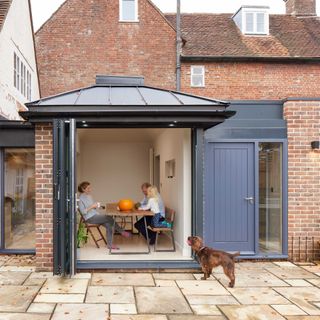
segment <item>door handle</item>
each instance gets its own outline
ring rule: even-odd
[[[250,204],[254,204],[254,198],[252,197],[246,197],[244,198],[247,202],[248,200]]]

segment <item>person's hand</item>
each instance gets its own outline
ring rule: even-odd
[[[94,203],[92,206],[93,209],[97,209],[99,207],[98,203]]]

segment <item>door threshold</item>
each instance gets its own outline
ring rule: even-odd
[[[149,260],[137,260],[111,261],[101,260],[103,261],[82,260],[77,262],[77,270],[100,269],[157,269],[155,270],[164,269],[199,269],[199,264],[194,260],[189,260],[157,260],[153,261]]]

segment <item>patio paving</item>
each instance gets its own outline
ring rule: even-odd
[[[217,268],[207,281],[200,280],[201,273],[150,273],[146,272],[136,273],[125,272],[113,273],[79,273],[73,278],[60,278],[46,272],[35,272],[34,261],[18,257],[0,256],[0,320],[106,320],[218,320],[222,319],[239,320],[253,319],[262,320],[311,320],[320,319],[320,265],[296,265],[290,262],[241,262],[236,264],[236,283],[234,288],[228,288],[228,281],[221,268]]]

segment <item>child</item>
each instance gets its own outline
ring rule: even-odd
[[[150,210],[155,214],[152,218],[151,226],[153,227],[160,228],[170,227],[168,223],[164,220],[163,219],[160,212],[159,203],[159,194],[157,188],[154,186],[150,186],[147,190],[147,196],[148,200],[147,204],[140,207],[139,206],[139,210]]]

